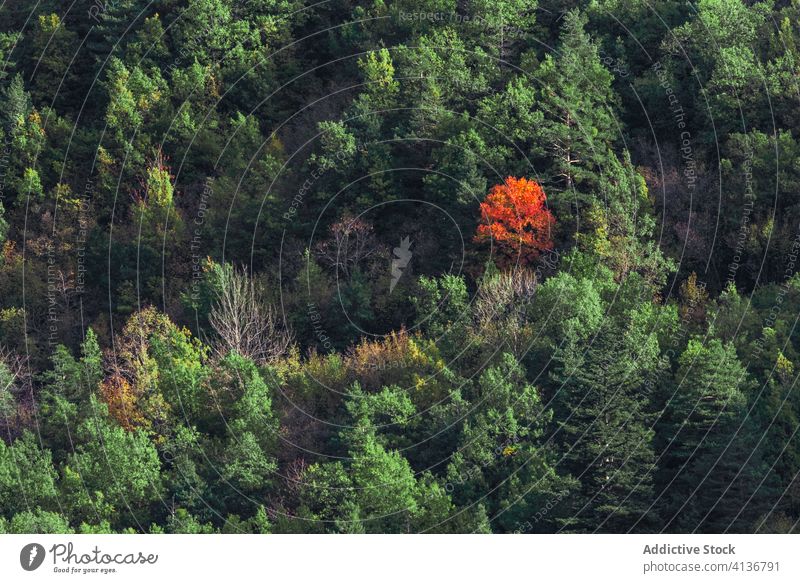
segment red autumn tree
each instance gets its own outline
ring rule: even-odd
[[[523,178],[507,177],[503,184],[495,185],[489,192],[484,202],[480,204],[481,216],[481,223],[478,227],[475,239],[478,242],[492,241],[502,259],[522,263],[532,262],[544,251],[552,249],[553,245],[551,238],[552,230],[555,224],[555,219],[545,205],[546,199],[545,193],[537,182]]]

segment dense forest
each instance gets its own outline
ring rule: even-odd
[[[0,533],[318,533],[793,532],[800,522],[800,273],[800,0],[365,0],[5,0],[0,12]]]

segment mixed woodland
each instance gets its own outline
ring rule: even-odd
[[[787,533],[800,530],[800,273],[800,0],[321,0],[6,0],[0,7],[0,533],[617,533],[690,532]]]

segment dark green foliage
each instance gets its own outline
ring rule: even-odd
[[[760,507],[759,489],[767,490],[773,485],[757,447],[754,420],[748,417],[747,392],[753,390],[745,370],[738,361],[734,348],[715,339],[705,346],[693,339],[680,358],[673,382],[668,384],[671,394],[665,413],[662,439],[665,443],[661,469],[666,488],[661,494],[664,504],[663,514],[667,525],[674,522],[678,528],[703,532],[748,531],[765,509]]]
[[[642,323],[634,321],[629,324],[606,322],[587,345],[570,342],[556,353],[556,365],[551,381],[557,404],[556,413],[559,420],[558,439],[565,451],[564,458],[565,467],[581,484],[580,495],[572,498],[571,516],[565,524],[566,529],[587,532],[601,531],[622,532],[635,527],[640,520],[645,519],[640,528],[653,528],[652,520],[647,520],[653,488],[653,474],[655,470],[654,432],[651,428],[654,417],[650,400],[664,364],[660,357],[657,339]]]

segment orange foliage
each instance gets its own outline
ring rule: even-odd
[[[478,227],[475,239],[477,242],[492,241],[497,245],[499,253],[510,259],[523,263],[535,260],[541,252],[552,249],[553,245],[551,238],[552,230],[555,225],[555,219],[545,205],[546,195],[537,182],[523,178],[508,177],[503,183],[493,187],[480,207],[482,223]]]
[[[157,390],[158,367],[149,353],[150,342],[154,336],[167,337],[171,331],[178,329],[167,316],[159,312],[154,307],[147,307],[131,316],[118,336],[113,350],[107,353],[106,358],[111,374],[100,384],[100,397],[108,406],[110,415],[116,419],[121,426],[129,430],[140,428],[152,433],[157,427],[164,427],[169,413],[169,405]]]
[[[368,391],[376,391],[386,386],[395,385],[410,393],[415,404],[419,407],[429,407],[447,397],[451,388],[452,373],[446,369],[446,364],[439,353],[435,343],[417,336],[410,335],[402,329],[386,336],[380,340],[372,340],[362,339],[360,343],[351,349],[345,360],[351,382],[358,381],[362,388]]]
[[[132,430],[143,424],[144,419],[137,405],[137,398],[127,380],[118,374],[114,374],[103,381],[100,386],[100,397],[107,404],[110,415],[125,429]]]
[[[421,364],[412,362],[413,357],[418,351],[411,351],[413,342],[405,330],[402,329],[396,332],[392,332],[383,339],[374,341],[362,338],[359,344],[352,348],[346,359],[347,366],[358,381],[367,389],[380,389],[382,385],[395,384],[402,384],[403,377],[407,376],[408,367],[412,364]]]

